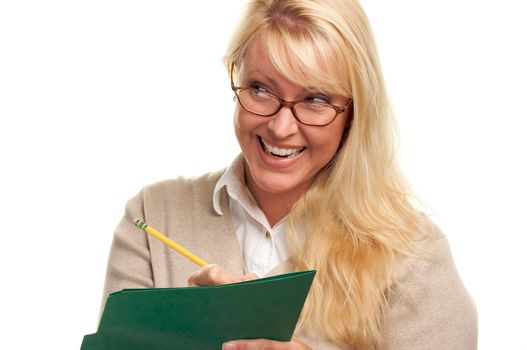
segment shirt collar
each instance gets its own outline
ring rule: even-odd
[[[216,184],[213,194],[213,208],[218,215],[223,215],[220,203],[221,192],[225,187],[228,197],[235,201],[251,216],[265,227],[269,231],[272,229],[269,224],[264,214],[257,204],[254,198],[248,189],[245,182],[245,160],[242,153],[229,166]],[[276,227],[286,221],[289,215],[287,215],[274,225]]]
[[[213,208],[218,215],[224,215],[220,205],[220,195],[223,188],[225,187],[229,196],[237,199],[241,197],[241,194],[246,193],[246,189],[244,176],[244,158],[241,153],[229,166],[216,184],[213,194]]]

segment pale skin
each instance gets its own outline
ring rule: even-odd
[[[273,117],[260,117],[246,111],[237,104],[235,112],[234,125],[237,138],[245,158],[246,184],[272,226],[288,214],[296,201],[308,190],[317,174],[331,159],[338,149],[343,131],[349,124],[348,110],[338,115],[333,122],[325,126],[315,126],[302,124],[294,116],[290,108],[281,108]],[[256,86],[290,101],[304,99],[325,99],[336,106],[345,106],[348,101],[348,97],[324,94],[295,84],[283,76],[275,69],[266,53],[266,47],[257,41],[250,50],[244,61],[244,73],[237,82],[242,86]],[[274,147],[292,149],[302,147],[303,151],[298,155],[290,159],[275,157],[266,153],[261,146],[261,140]]]
[[[331,123],[322,127],[302,124],[294,116],[290,108],[282,108],[273,117],[260,117],[246,111],[237,104],[235,112],[234,125],[237,138],[244,155],[245,163],[246,184],[271,226],[273,226],[288,214],[296,201],[308,190],[317,174],[331,159],[337,151],[345,127],[349,125],[348,111],[341,114]],[[278,73],[267,56],[265,48],[261,43],[256,42],[243,62],[245,72],[239,83],[243,86],[256,86],[290,101],[303,99],[324,98],[330,103],[343,107],[348,99],[342,96],[327,96],[295,84]],[[197,271],[188,278],[189,286],[219,285],[246,281],[258,278],[254,273],[236,277],[220,266],[212,264]],[[311,350],[309,346],[297,340],[282,342],[264,339],[230,341],[223,344],[222,350]],[[264,150],[263,142],[273,147],[285,149],[303,149],[298,155],[290,158],[277,157]]]

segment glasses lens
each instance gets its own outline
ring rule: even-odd
[[[240,105],[246,110],[252,113],[263,116],[271,116],[277,113],[281,106],[281,102],[277,97],[273,95],[254,88],[245,88],[238,90],[237,94]],[[296,118],[302,123],[312,125],[325,125],[331,123],[337,114],[336,110],[332,107],[322,103],[318,103],[307,100],[295,103],[293,107]]]
[[[278,110],[280,106],[280,101],[275,97],[267,93],[261,91],[257,89],[244,89],[239,91],[238,94],[239,101],[243,108],[253,113],[266,116],[275,114]]]
[[[301,122],[312,125],[324,125],[329,123],[335,118],[336,114],[335,109],[330,106],[324,104],[307,101],[305,102],[301,102],[294,105],[295,113],[297,117]]]

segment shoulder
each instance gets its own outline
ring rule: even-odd
[[[193,177],[179,177],[172,179],[165,180],[150,184],[142,188],[139,193],[128,201],[127,205],[128,211],[137,211],[139,208],[144,211],[140,217],[144,217],[147,212],[156,212],[161,213],[172,208],[179,208],[187,206],[191,203],[201,203],[209,205],[212,199],[212,195],[216,184],[226,170],[222,169],[199,176]]]
[[[430,293],[432,285],[448,284],[451,288],[455,287],[463,290],[463,295],[467,293],[457,271],[451,251],[447,236],[427,217],[423,215],[418,226],[413,246],[414,254],[410,257],[401,260],[399,264],[396,268],[396,277],[402,291],[416,291],[423,288],[422,293]]]
[[[413,245],[414,255],[401,260],[399,265],[396,270],[397,279],[406,284],[410,283],[411,277],[428,270],[433,269],[435,273],[429,278],[441,278],[444,273],[457,273],[447,237],[440,229],[437,225],[424,215],[422,215],[419,222],[415,233]]]
[[[424,216],[419,226],[418,237],[415,242],[416,255],[401,262],[396,271],[398,285],[391,295],[391,306],[388,316],[388,328],[391,334],[392,349],[442,348],[457,349],[471,349],[476,348],[477,340],[477,315],[474,303],[466,289],[458,273],[452,256],[447,238],[436,225]]]
[[[201,192],[212,192],[217,182],[225,171],[224,169],[218,171],[212,172],[196,177],[178,177],[178,178],[161,181],[146,186],[143,190],[145,195],[157,197],[164,197],[171,194],[178,193],[185,193],[198,191]]]

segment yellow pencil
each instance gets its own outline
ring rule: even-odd
[[[202,267],[203,267],[209,264],[198,257],[164,235],[150,226],[140,220],[135,221],[136,226],[137,226],[149,234],[153,236],[175,250],[195,263]]]

